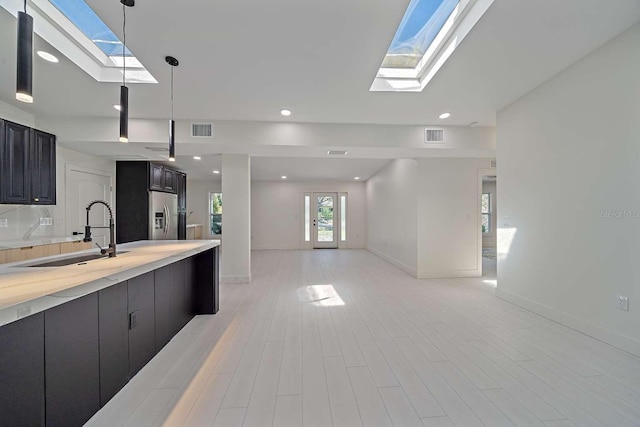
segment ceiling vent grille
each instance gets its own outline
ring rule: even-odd
[[[426,130],[425,128],[425,143],[432,144],[440,144],[444,143],[444,130],[442,129],[431,129],[427,128]]]
[[[329,150],[327,153],[327,155],[334,156],[343,156],[347,155],[348,152],[347,151],[335,150]]]
[[[496,159],[492,159],[490,162],[490,168],[495,169],[497,167],[497,163]]]
[[[198,138],[213,138],[213,124],[207,123],[192,123],[191,128],[191,137]]]

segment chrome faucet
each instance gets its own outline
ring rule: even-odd
[[[87,213],[87,222],[85,228],[85,236],[83,240],[85,242],[92,242],[91,231],[92,228],[109,228],[110,232],[110,242],[107,249],[101,248],[99,245],[101,254],[105,255],[108,254],[109,258],[117,257],[116,256],[115,227],[114,222],[113,212],[111,208],[107,202],[98,200],[92,202],[88,205],[86,209]],[[96,204],[102,204],[108,209],[110,217],[108,227],[93,227],[89,225],[89,217],[91,208]]]

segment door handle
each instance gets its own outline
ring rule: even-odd
[[[168,209],[166,205],[164,205],[163,210],[164,208],[165,216],[165,223],[164,234],[166,235],[168,232],[169,222],[169,218]]]

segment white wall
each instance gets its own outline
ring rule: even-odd
[[[187,213],[189,216],[187,220],[187,224],[201,224],[203,227],[203,238],[218,238],[218,236],[212,236],[209,220],[209,208],[208,204],[209,198],[209,193],[222,191],[221,181],[219,179],[206,181],[194,180],[187,180]]]
[[[221,281],[227,283],[249,283],[251,279],[251,192],[250,169],[250,157],[245,154],[222,154],[222,182],[223,204],[222,227],[224,237],[221,259]]]
[[[482,244],[483,248],[496,248],[497,226],[497,186],[495,181],[493,182],[483,182],[482,187],[482,194],[487,193],[491,194],[491,220],[490,229],[489,233],[483,234],[482,239]]]
[[[343,247],[354,248],[366,248],[365,189],[365,184],[361,182],[330,182],[253,181],[251,190],[252,196],[252,211],[251,215],[252,227],[252,249],[256,250],[271,249],[304,249],[303,223],[304,215],[304,192],[348,192],[347,211],[347,244]]]
[[[640,262],[640,180],[638,175],[640,156],[640,24],[631,29],[539,87],[498,114],[498,161],[500,168],[498,259],[498,287],[496,295],[640,356]],[[630,298],[630,312],[616,309],[616,295],[624,295]]]
[[[35,127],[35,116],[32,114],[11,105],[0,100],[0,118],[24,125],[30,127]]]
[[[412,159],[399,159],[391,162],[367,181],[366,186],[367,249],[413,275],[417,276],[417,161]]]
[[[479,170],[489,166],[489,160],[471,159],[444,159],[424,158],[418,160],[418,196],[417,200],[418,212],[418,278],[466,277],[481,277],[481,260],[480,211],[481,187],[479,183]]]

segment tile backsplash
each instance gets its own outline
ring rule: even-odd
[[[15,240],[26,240],[30,238],[52,237],[56,236],[56,229],[60,228],[62,219],[62,214],[56,223],[56,206],[7,205],[0,205],[0,241]]]

